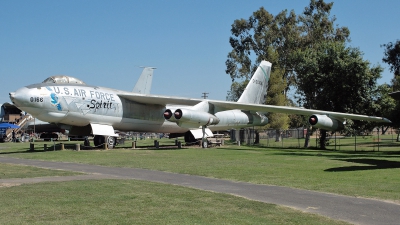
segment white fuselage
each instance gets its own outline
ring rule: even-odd
[[[176,123],[165,120],[163,114],[168,106],[152,104],[144,104],[135,102],[125,98],[120,98],[118,94],[131,94],[133,93],[101,87],[73,84],[54,84],[43,83],[26,86],[9,95],[18,108],[29,113],[40,120],[52,123],[69,125],[74,126],[85,126],[93,123],[113,126],[117,130],[126,131],[149,132],[178,133],[186,132],[189,128],[180,127]],[[216,125],[208,126],[212,130],[224,130],[234,128],[250,126],[244,120],[239,124],[235,124],[234,120],[227,121],[221,117],[221,122]],[[233,116],[237,110],[224,111],[225,114],[230,111]],[[185,106],[189,108],[193,106]]]

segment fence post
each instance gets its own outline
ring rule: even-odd
[[[356,131],[354,128],[355,143],[355,152],[357,148],[356,147],[357,143],[356,136],[357,138]]]
[[[154,144],[155,148],[157,148],[158,150],[159,146],[159,142],[156,140],[154,140]]]
[[[380,149],[379,148],[380,148],[380,144],[379,133],[379,126],[377,129],[378,133],[378,153]]]

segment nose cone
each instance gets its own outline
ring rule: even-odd
[[[29,89],[25,87],[19,89],[15,92],[10,92],[9,95],[10,99],[14,105],[15,105],[18,107],[22,107],[29,103],[30,102],[29,99],[28,95]]]
[[[9,96],[12,102],[14,102],[14,100],[15,92],[11,92],[10,91]]]

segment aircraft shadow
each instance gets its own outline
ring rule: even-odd
[[[363,164],[368,164],[366,165],[357,165],[341,167],[331,168],[325,170],[323,171],[332,172],[338,172],[355,171],[366,170],[387,169],[400,168],[400,162],[398,161],[383,160],[377,159],[364,159],[354,158],[352,159],[335,159],[338,160],[348,162]]]

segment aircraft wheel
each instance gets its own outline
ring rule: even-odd
[[[107,145],[108,149],[111,149],[115,146],[116,142],[116,138],[111,136],[108,136],[107,141]]]
[[[202,142],[202,148],[208,148],[208,141],[206,140]]]

